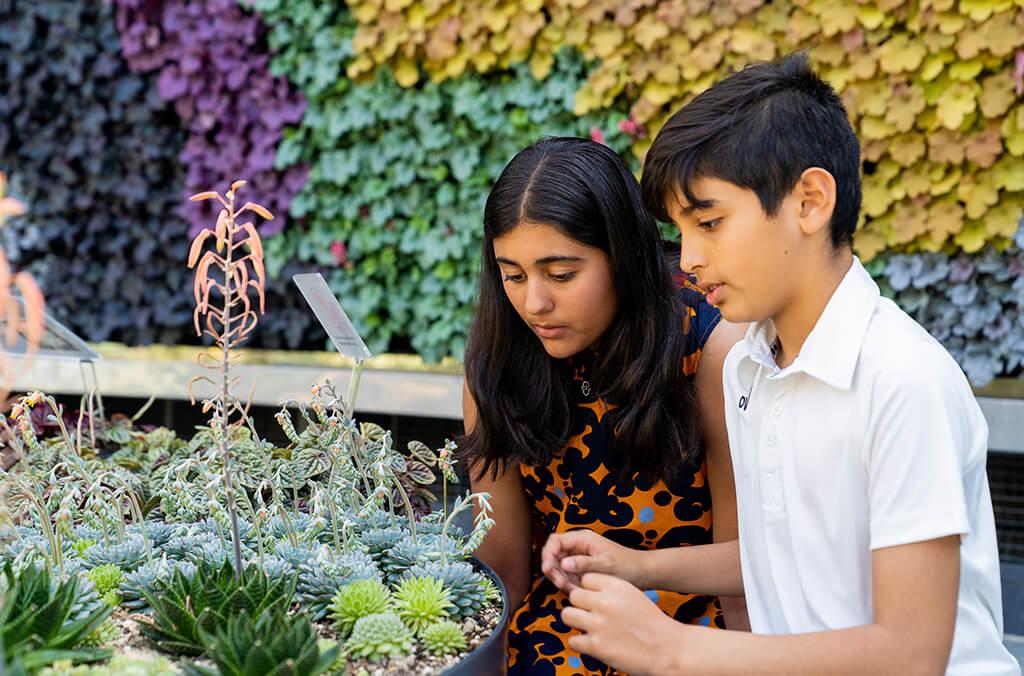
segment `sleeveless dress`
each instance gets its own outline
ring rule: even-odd
[[[510,622],[508,674],[568,675],[619,674],[604,663],[570,649],[567,638],[577,632],[561,622],[561,610],[568,605],[568,597],[539,572],[539,553],[549,533],[588,528],[630,548],[651,549],[712,543],[711,499],[703,455],[694,463],[682,468],[670,484],[636,472],[616,481],[617,473],[611,470],[611,430],[604,417],[610,406],[590,395],[588,377],[594,357],[588,352],[573,356],[569,361],[577,387],[572,388],[576,398],[569,443],[545,466],[520,465],[523,486],[532,509],[534,533],[531,588]],[[720,318],[718,311],[705,302],[701,293],[685,281],[681,292],[687,309],[680,328],[687,336],[683,371],[689,377],[695,373],[702,348]],[[666,613],[680,622],[725,628],[717,598],[648,589],[645,593]]]

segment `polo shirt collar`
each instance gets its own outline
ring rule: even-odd
[[[833,294],[793,363],[784,373],[803,372],[836,388],[847,390],[851,387],[859,355],[868,326],[880,300],[880,289],[858,259],[854,257],[851,267]],[[750,325],[746,337],[749,358],[775,373],[780,372],[774,360],[774,346],[777,335],[774,324],[770,319]]]

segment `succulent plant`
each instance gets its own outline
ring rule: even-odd
[[[406,577],[393,592],[393,606],[398,615],[417,636],[428,626],[447,617],[448,611],[453,605],[450,599],[450,594],[441,581],[432,577]]]
[[[167,659],[158,656],[115,654],[108,663],[94,666],[86,665],[73,666],[70,660],[59,661],[40,672],[39,676],[176,676],[178,672]]]
[[[98,543],[85,550],[82,557],[89,566],[94,568],[106,564],[113,564],[125,572],[134,571],[148,561],[145,543],[141,537],[135,536],[129,536],[123,543],[111,545]]]
[[[226,561],[217,568],[206,562],[198,563],[193,576],[187,576],[180,570],[175,570],[170,579],[159,587],[159,593],[143,592],[143,596],[153,609],[152,617],[140,619],[141,628],[144,635],[164,650],[179,654],[194,656],[200,655],[204,649],[200,636],[200,629],[212,634],[219,628],[226,626],[229,617],[245,612],[257,615],[266,610],[282,610],[287,608],[293,597],[296,579],[294,575],[272,582],[256,565],[242,569],[240,585],[230,561]]]
[[[78,618],[73,613],[77,604],[84,608],[89,605],[80,603],[79,579],[76,575],[58,582],[53,581],[46,567],[31,565],[16,573],[9,561],[3,569],[4,583],[0,590],[0,643],[3,661],[10,663],[16,658],[20,667],[30,672],[37,670],[57,659],[71,659],[79,661],[96,661],[110,656],[110,650],[91,648],[76,648],[83,639],[94,631],[112,612],[106,604]]]
[[[326,672],[335,662],[341,647],[337,646],[320,651],[316,630],[310,621],[303,615],[289,617],[281,610],[266,609],[253,621],[247,613],[240,613],[229,619],[226,624],[212,632],[200,628],[200,634],[207,651],[217,666],[216,670],[193,664],[185,665],[185,673],[191,676],[259,676],[269,675],[314,676]]]
[[[372,661],[378,661],[384,657],[405,655],[412,652],[414,644],[413,634],[395,613],[379,613],[360,618],[355,624],[349,637],[344,645],[349,657],[366,658]]]
[[[442,655],[461,652],[467,648],[466,640],[460,625],[450,619],[444,619],[428,626],[421,632],[420,636],[426,652],[435,655]]]
[[[103,596],[112,591],[116,591],[123,580],[124,574],[120,568],[113,564],[104,564],[91,569],[86,573],[86,577],[94,583],[97,593]]]
[[[208,544],[218,543],[217,536],[211,533],[204,532],[200,534],[187,534],[174,536],[161,546],[161,550],[169,559],[176,560],[189,560],[192,556],[194,551]]]
[[[366,552],[352,551],[337,557],[334,561],[315,560],[304,563],[300,566],[297,588],[297,598],[314,620],[323,619],[336,593],[342,586],[358,580],[371,579],[381,581],[382,575],[373,560]]]
[[[287,541],[278,541],[274,547],[274,554],[288,563],[296,569],[305,563],[317,559],[321,549],[321,545],[314,543],[301,542],[296,546]]]
[[[359,534],[358,539],[366,548],[369,554],[379,563],[384,557],[387,552],[406,536],[406,531],[398,526],[389,526],[382,528],[376,528],[365,531]]]
[[[415,542],[410,536],[405,536],[383,553],[380,563],[380,567],[385,577],[386,582],[390,585],[395,585],[407,570],[421,561],[425,561],[430,549],[429,545],[421,538]]]
[[[143,613],[150,613],[151,609],[146,598],[146,593],[156,593],[159,584],[170,576],[172,566],[165,560],[157,560],[152,563],[147,564],[132,572],[125,575],[118,588],[122,606],[131,611]]]
[[[274,580],[280,579],[295,572],[295,568],[287,561],[274,555],[265,555],[261,565],[263,571],[269,579]]]
[[[391,608],[391,598],[390,593],[386,586],[378,580],[372,579],[354,581],[343,586],[335,594],[330,607],[330,616],[335,627],[342,636],[347,636],[359,620],[365,617],[386,612]]]
[[[108,617],[91,633],[82,640],[79,645],[85,647],[102,647],[111,646],[120,635],[120,630],[116,623],[112,619]]]
[[[463,561],[427,561],[409,568],[405,576],[416,577],[433,577],[439,579],[450,592],[453,605],[449,612],[454,616],[463,617],[472,617],[484,604],[486,599],[484,583],[485,577],[480,573],[475,571],[470,563]]]
[[[180,525],[167,523],[160,521],[145,521],[145,526],[146,534],[150,541],[151,546],[155,549],[162,547],[181,530]],[[138,533],[140,529],[138,525],[133,524],[128,527],[127,531],[132,534]]]

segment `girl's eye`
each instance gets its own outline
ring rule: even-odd
[[[524,277],[523,275],[519,275],[505,274],[502,279],[507,282],[518,283],[523,281]]]
[[[722,219],[720,218],[697,222],[699,228],[706,230],[712,230],[719,225]]]
[[[574,278],[576,274],[575,272],[566,272],[568,273],[550,274],[549,278],[557,282],[566,282]]]

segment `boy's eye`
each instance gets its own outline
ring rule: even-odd
[[[705,230],[712,230],[719,225],[722,219],[721,218],[717,218],[698,222],[698,227]]]

